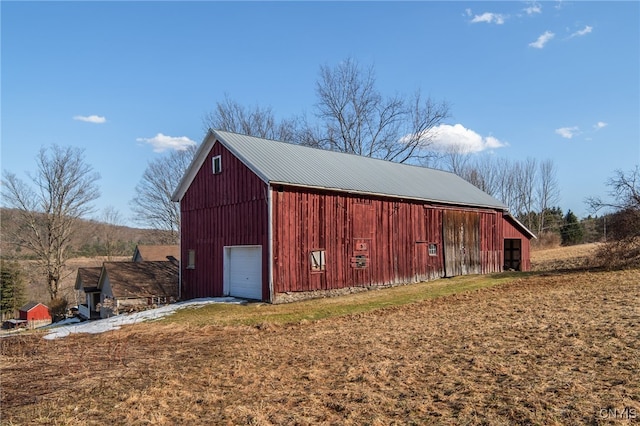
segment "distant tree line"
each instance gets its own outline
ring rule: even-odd
[[[553,161],[549,159],[542,161],[531,158],[521,161],[498,158],[493,156],[472,154],[459,147],[451,147],[439,160],[439,164],[443,169],[453,172],[504,203],[515,216],[537,235],[556,229],[557,223],[551,216],[557,213],[552,209],[559,201],[559,187],[557,179],[557,169]]]

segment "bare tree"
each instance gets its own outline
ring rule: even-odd
[[[100,220],[104,240],[104,244],[107,260],[111,261],[116,249],[116,244],[118,232],[118,227],[123,224],[123,219],[121,213],[113,206],[109,205],[103,209]]]
[[[396,95],[385,99],[375,86],[375,76],[373,68],[363,69],[354,59],[348,59],[333,67],[321,66],[319,79],[316,85],[318,100],[316,105],[320,131],[316,145],[328,149],[403,163],[410,160],[424,160],[433,154],[428,148],[432,144],[434,135],[431,130],[449,116],[449,105],[445,102],[438,103],[429,98],[423,99],[419,91],[409,98]]]
[[[400,162],[413,161],[423,164],[435,154],[429,148],[435,136],[432,130],[450,115],[447,102],[436,102],[429,98],[424,99],[418,90],[412,97],[395,96],[384,98],[376,87],[373,67],[364,70],[354,59],[347,59],[335,67],[321,66],[316,88],[317,101],[314,121],[302,115],[289,119],[277,120],[271,108],[247,108],[226,97],[223,102],[217,102],[215,110],[204,119],[205,128],[213,128],[266,138],[287,141],[310,146]]]
[[[529,229],[533,229],[536,216],[535,212],[537,192],[536,189],[538,182],[538,165],[536,159],[530,157],[520,163],[519,172],[517,179],[518,196],[520,199],[521,208],[518,212],[524,220],[525,224]]]
[[[594,212],[604,209],[613,210],[613,214],[609,215],[610,227],[610,235],[619,240],[640,236],[640,166],[636,166],[633,170],[626,172],[617,169],[612,177],[607,181],[607,185],[610,189],[609,192],[610,200],[604,200],[600,197],[593,197],[586,200],[587,203]]]
[[[503,158],[498,158],[487,155],[481,155],[472,159],[471,154],[466,154],[468,158],[455,158],[460,154],[451,154],[449,153],[444,155],[448,162],[447,169],[457,174],[466,180],[490,195],[502,201],[515,215],[521,208],[522,197],[518,190],[518,185],[520,170],[520,164]]]
[[[54,145],[49,150],[42,148],[36,158],[37,172],[30,177],[31,185],[27,184],[12,173],[5,172],[1,190],[7,205],[18,210],[19,226],[9,232],[9,241],[32,252],[47,279],[47,288],[51,299],[57,299],[61,280],[66,262],[70,255],[70,244],[78,219],[92,212],[92,202],[100,196],[96,181],[100,178],[91,166],[85,163],[83,150],[71,147],[64,148]]]
[[[606,243],[597,250],[595,258],[600,260],[600,265],[608,269],[629,268],[640,268],[640,166],[636,165],[634,169],[627,172],[617,169],[607,183],[610,199],[605,201],[600,197],[593,197],[586,200],[587,203],[594,212],[604,209],[613,210],[611,214],[604,216],[605,232]],[[607,236],[613,237],[609,240]]]
[[[204,119],[205,130],[211,128],[274,140],[289,141],[297,141],[298,137],[298,128],[297,119],[291,119],[277,120],[271,108],[256,106],[249,108],[245,107],[225,96],[224,101],[217,103],[214,111],[207,115]]]
[[[196,146],[191,146],[184,150],[172,151],[167,155],[151,160],[144,172],[141,180],[135,187],[136,196],[130,202],[133,212],[137,215],[133,218],[137,223],[151,228],[170,231],[170,236],[166,243],[176,243],[179,237],[180,223],[180,215],[179,204],[171,201],[171,197],[187,169],[196,151]]]
[[[460,176],[480,189],[492,196],[497,196],[500,179],[504,178],[508,170],[499,168],[500,163],[490,156],[484,155],[473,158],[471,153],[457,152],[451,150],[444,154],[443,160],[445,161],[446,169]]]
[[[546,218],[550,209],[558,203],[560,194],[557,178],[557,173],[555,165],[553,161],[548,159],[541,162],[539,166],[539,170],[537,190],[537,198],[539,215],[538,218],[538,227],[537,231],[538,235],[545,231],[547,225]]]
[[[544,228],[546,215],[558,200],[559,195],[555,164],[550,160],[539,162],[533,158],[528,158],[524,161],[512,161],[507,159],[484,155],[473,157],[474,154],[466,153],[462,147],[453,147],[443,154],[441,162],[446,169],[457,174],[484,191],[500,200],[532,230],[536,227],[539,234]]]
[[[589,197],[586,201],[592,210],[597,211],[603,208],[611,208],[617,210],[622,210],[630,208],[640,210],[640,166],[636,166],[633,170],[626,172],[620,170],[616,170],[613,177],[607,180],[607,185],[610,189],[609,194],[612,200],[606,201],[599,197]]]
[[[464,177],[471,168],[470,165],[471,157],[470,153],[466,150],[462,144],[456,144],[446,148],[438,160],[438,164],[441,164],[441,167],[459,176]]]

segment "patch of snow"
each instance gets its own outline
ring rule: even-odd
[[[51,332],[44,336],[44,339],[51,340],[65,337],[73,333],[86,333],[95,334],[120,329],[120,326],[138,323],[144,321],[158,319],[172,314],[180,309],[187,308],[201,307],[208,304],[217,303],[244,304],[247,301],[231,297],[220,297],[218,298],[206,298],[194,299],[163,306],[155,309],[151,309],[130,314],[123,314],[104,319],[98,320],[87,321],[76,324],[65,324],[58,327],[61,323],[51,324],[55,327]]]
[[[51,328],[59,326],[67,325],[81,322],[82,321],[78,318],[72,317],[74,318],[68,318],[64,320],[46,325],[44,326],[38,327],[38,329],[44,329]]]

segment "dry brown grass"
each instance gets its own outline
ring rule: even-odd
[[[159,424],[374,424],[596,424],[612,422],[613,412],[640,415],[640,270],[540,274],[499,286],[361,314],[283,325],[264,323],[259,326],[197,326],[181,323],[147,323],[100,335],[73,335],[62,340],[48,341],[35,334],[2,339],[2,424],[126,425]]]
[[[627,269],[640,268],[640,237],[632,237],[619,240],[610,241],[599,246],[595,254],[594,259],[602,269],[608,270]]]
[[[601,243],[591,243],[564,247],[555,247],[542,249],[532,250],[531,255],[532,271],[544,271],[569,270],[579,268],[584,268],[589,266],[593,263],[592,260]]]
[[[102,266],[103,262],[108,260],[119,261],[126,261],[131,260],[131,256],[113,256],[109,258],[105,256],[97,256],[93,257],[84,257],[72,258],[67,261],[62,276],[59,288],[59,296],[66,298],[70,305],[73,305],[84,302],[84,300],[77,300],[76,297],[79,296],[74,290],[75,283],[78,268],[85,267],[95,267]],[[47,304],[50,299],[47,289],[46,281],[41,268],[38,267],[38,263],[33,260],[23,260],[21,259],[16,261],[21,265],[25,280],[26,288],[26,296],[27,300],[38,301]],[[84,297],[84,293],[80,296]]]

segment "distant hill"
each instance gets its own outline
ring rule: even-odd
[[[73,290],[78,267],[86,267],[101,266],[103,262],[108,260],[119,261],[131,261],[136,245],[141,244],[153,245],[162,244],[173,244],[178,242],[171,240],[171,234],[166,231],[134,228],[125,226],[113,226],[93,220],[80,220],[71,242],[72,253],[63,272],[60,288],[60,294],[68,300],[71,305],[82,303],[82,295]],[[17,210],[12,209],[0,208],[0,256],[4,259],[16,260],[21,265],[25,281],[26,297],[30,300],[48,303],[49,299],[43,273],[31,253],[12,244],[9,238],[9,230],[18,228]]]
[[[176,240],[172,240],[170,232],[159,230],[134,228],[126,226],[115,226],[92,220],[80,220],[71,243],[73,257],[114,256],[132,256],[136,244],[177,244]],[[17,210],[4,208],[0,208],[0,253],[3,258],[28,259],[32,257],[28,252],[12,244],[8,236],[8,230],[17,228],[19,224],[17,220]]]

